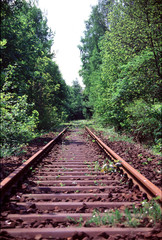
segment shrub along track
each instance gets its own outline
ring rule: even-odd
[[[123,176],[117,169],[118,162],[113,166],[99,147],[92,147],[94,140],[89,141],[80,129],[74,129],[65,134],[63,138],[35,168],[30,167],[31,172],[26,180],[18,184],[17,189],[12,188],[12,192],[8,201],[6,200],[2,210],[1,225],[2,231],[1,235],[3,239],[9,239],[10,235],[17,239],[47,239],[49,238],[56,239],[137,239],[147,237],[147,239],[160,239],[161,232],[158,229],[158,225],[154,228],[153,219],[146,217],[137,220],[138,210],[141,206],[141,202],[145,199],[146,195],[141,192],[137,186],[132,185],[132,181],[128,181],[124,174]],[[108,162],[109,162],[109,173],[103,171]],[[139,214],[143,215],[142,210]],[[123,212],[122,216],[120,212]]]

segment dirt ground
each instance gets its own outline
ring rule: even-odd
[[[51,133],[45,134],[43,135],[30,141],[29,144],[21,149],[21,154],[17,155],[13,155],[8,157],[2,158],[0,158],[0,170],[1,168],[0,175],[0,182],[17,168],[25,161],[27,160],[33,155],[37,152],[50,141],[56,136],[54,133],[50,132]]]
[[[117,154],[133,167],[136,169],[158,187],[162,190],[162,158],[161,156],[152,154],[149,150],[144,149],[141,145],[123,141],[110,141],[106,138],[103,136],[102,132],[96,132],[96,135],[108,146]]]

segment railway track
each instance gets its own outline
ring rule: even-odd
[[[161,232],[154,229],[155,220],[160,224],[161,210],[158,204],[154,200],[150,203],[146,202],[147,197],[149,199],[156,197],[161,204],[161,191],[154,185],[130,166],[110,149],[106,146],[86,127],[87,132],[94,138],[89,141],[79,129],[70,130],[66,133],[67,128],[59,134],[56,138],[49,143],[41,150],[27,161],[13,173],[1,182],[1,196],[6,196],[2,199],[3,203],[1,218],[1,239],[42,239],[109,239],[110,236],[114,236],[114,239],[144,239],[144,235],[149,239],[160,239]],[[99,148],[91,148],[95,141],[105,152]],[[27,171],[29,176],[24,177]]]

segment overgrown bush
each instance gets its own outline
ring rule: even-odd
[[[146,2],[144,1],[133,1],[133,5],[131,0],[119,1],[100,0],[97,6],[93,8],[90,16],[85,26],[84,36],[81,39],[81,46],[79,46],[81,55],[82,67],[80,71],[85,86],[86,100],[87,105],[91,107],[92,115],[94,119],[104,126],[114,126],[116,131],[132,132],[141,142],[154,145],[158,150],[160,145],[160,115],[159,104],[161,101],[161,75],[160,68],[161,64],[160,51],[160,43],[161,38],[159,29],[160,23],[160,5],[158,1],[151,0]]]
[[[5,94],[3,91],[1,94],[1,114],[0,118],[1,130],[1,156],[4,156],[9,154],[19,148],[22,143],[25,143],[34,137],[35,137],[35,130],[37,126],[38,122],[38,112],[35,110],[32,111],[32,104],[28,104],[27,101],[27,96],[23,95],[24,96],[18,96],[14,94],[10,93]]]
[[[161,130],[161,119],[160,104],[150,105],[143,100],[139,99],[130,104],[126,109],[127,114],[127,122],[131,128],[131,131],[135,134],[138,139],[139,140],[143,141],[143,140],[147,141],[152,142],[155,144],[157,144],[160,138]]]

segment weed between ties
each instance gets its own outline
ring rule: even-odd
[[[81,215],[79,219],[75,219],[69,216],[68,215],[67,219],[74,224],[78,225],[78,227],[87,226],[87,227],[92,225],[99,226],[107,225],[108,226],[115,226],[121,223],[122,221],[122,225],[126,226],[127,227],[134,227],[144,226],[149,223],[149,224],[154,225],[162,220],[161,208],[160,207],[158,203],[155,201],[159,199],[158,197],[157,197],[148,202],[145,200],[141,203],[141,207],[137,208],[134,204],[131,209],[125,208],[125,212],[120,212],[118,209],[106,211],[105,213],[102,213],[95,209],[92,214],[91,218],[85,221],[84,221],[82,216]]]

